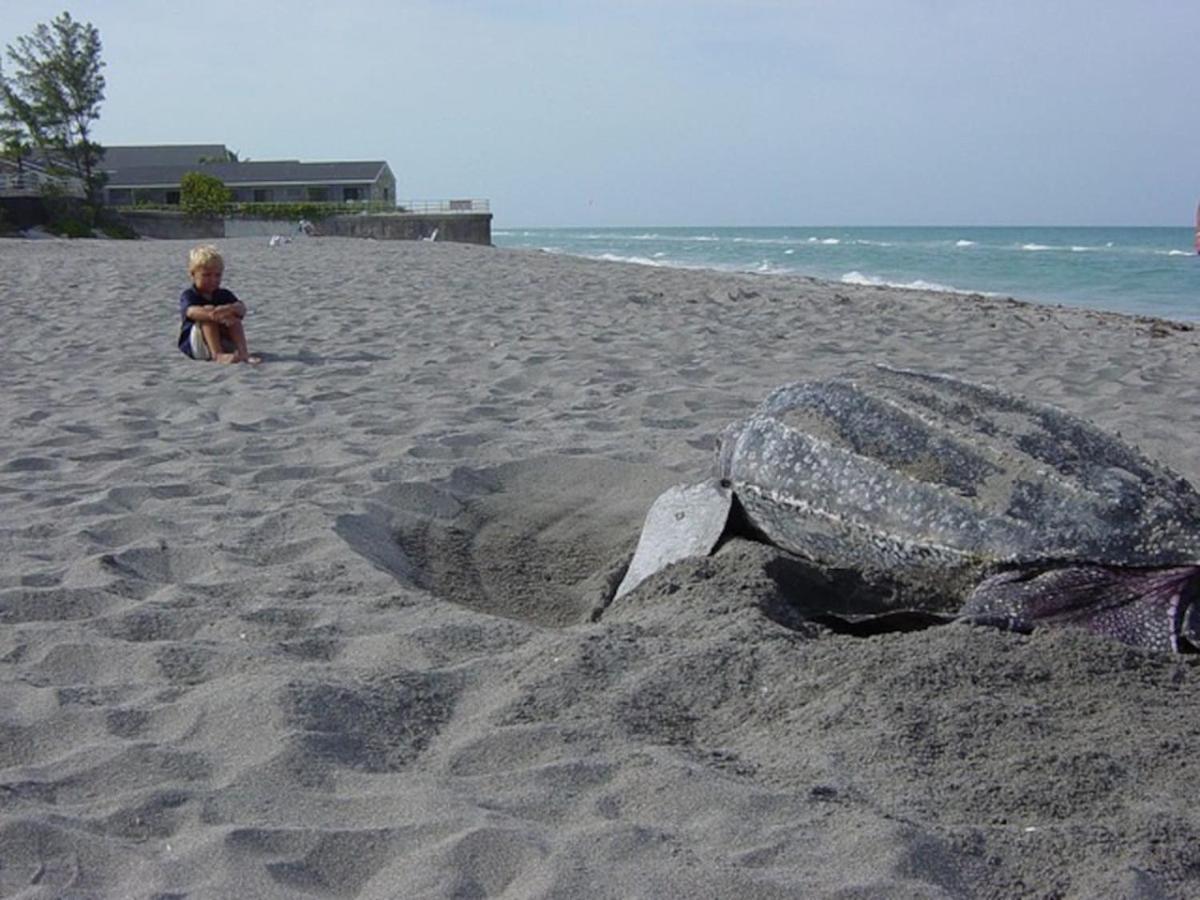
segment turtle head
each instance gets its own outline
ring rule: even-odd
[[[1178,649],[1182,652],[1200,652],[1200,598],[1196,597],[1197,591],[1191,591],[1185,594],[1186,605],[1180,616]]]

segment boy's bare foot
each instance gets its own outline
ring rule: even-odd
[[[240,361],[236,353],[220,353],[215,358],[216,362],[224,364],[233,364]]]

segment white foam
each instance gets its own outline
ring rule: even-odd
[[[719,242],[721,238],[710,235],[674,235],[649,232],[633,235],[610,234],[602,236],[615,240],[659,241],[668,242]]]
[[[620,235],[609,232],[591,232],[577,235],[578,239],[584,240],[601,241],[636,240],[643,240],[658,239],[658,235],[651,234],[633,235]]]
[[[955,246],[958,247],[965,247],[976,246],[978,242],[963,239],[956,241]]]
[[[591,258],[605,261],[631,263],[656,267],[664,265],[664,263],[646,257],[636,256],[625,256],[609,253],[605,253]]]
[[[772,238],[750,237],[735,237],[730,240],[734,243],[742,243],[760,245],[790,245],[794,243],[794,240],[790,238]],[[810,238],[810,243],[814,240]]]
[[[968,291],[941,284],[920,279],[909,282],[893,282],[874,276],[866,275],[856,270],[842,275],[840,279],[842,283],[867,286],[886,287],[905,290],[914,290],[961,294],[979,294],[988,295],[987,292],[975,291]]]
[[[776,266],[766,260],[762,260],[754,270],[759,273],[780,275],[785,274],[792,274],[792,270],[785,267]]]
[[[603,234],[589,235],[590,238],[599,240],[601,239],[617,241],[623,240],[644,241],[679,242],[689,243],[694,242],[719,242],[721,238],[710,235],[673,235],[648,232],[634,235],[614,234]]]
[[[1028,251],[1041,251],[1053,249],[1053,248],[1047,245],[1032,243],[1022,244],[1020,249]]]

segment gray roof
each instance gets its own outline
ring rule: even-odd
[[[177,145],[137,145],[105,147],[105,154],[100,167],[107,171],[132,167],[153,166],[196,165],[202,158],[225,160],[229,154],[224,144],[179,144]]]
[[[370,183],[380,178],[387,169],[386,161],[301,162],[293,160],[263,161],[212,163],[185,165],[130,166],[109,170],[108,189],[125,188],[176,187],[185,173],[197,171],[214,176],[230,187],[243,186],[303,184]]]

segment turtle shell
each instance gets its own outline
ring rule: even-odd
[[[731,486],[750,527],[780,547],[832,572],[857,571],[870,581],[892,584],[901,595],[895,604],[953,610],[981,579],[1002,569],[1084,563],[1121,567],[1163,567],[1200,561],[1200,496],[1187,481],[1111,434],[1065,411],[951,377],[881,367],[863,379],[790,384],[775,390],[747,420],[729,426],[720,437],[717,474]]]

